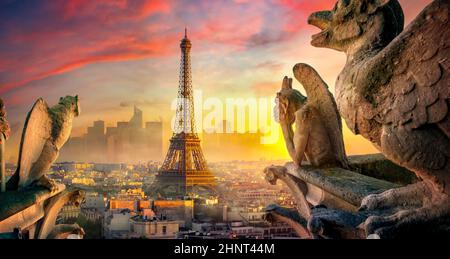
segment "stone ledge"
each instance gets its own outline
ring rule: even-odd
[[[359,206],[363,198],[370,194],[379,193],[394,188],[402,186],[397,184],[371,177],[351,171],[340,168],[316,168],[306,165],[296,170],[294,163],[287,163],[285,166],[287,170],[287,173],[307,183],[315,186],[326,192],[331,194],[357,207]]]
[[[378,212],[358,212],[362,199],[368,195],[382,192],[405,185],[415,178],[414,174],[394,164],[378,153],[373,155],[355,156],[348,157],[351,169],[335,168],[319,168],[311,166],[307,163],[302,164],[301,168],[297,168],[291,161],[283,166],[272,166],[265,169],[266,178],[270,183],[275,184],[277,179],[285,182],[296,200],[297,204],[303,204],[307,201],[307,206],[296,206],[297,213],[275,206],[267,207],[267,217],[286,222],[298,231],[300,237],[307,238],[366,238],[365,231],[358,226],[369,216],[381,214]],[[306,227],[304,221],[308,222]]]
[[[8,191],[4,193],[0,193],[0,222],[22,211],[35,204],[41,203],[46,200],[62,192],[66,187],[62,184],[57,184],[57,188],[56,191],[52,192],[46,188],[42,187],[36,187],[19,191]]]
[[[361,174],[375,178],[398,184],[402,185],[406,185],[414,183],[419,181],[419,180],[414,173],[400,166],[385,158],[382,154],[378,153],[379,154],[357,155],[348,157],[349,163],[352,171]]]

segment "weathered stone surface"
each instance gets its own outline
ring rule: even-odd
[[[333,209],[329,209],[324,206],[315,206],[311,208],[311,216],[307,219],[299,215],[297,211],[287,208],[280,207],[276,205],[269,205],[266,210],[266,220],[270,222],[278,221],[285,222],[295,229],[298,236],[305,239],[315,238],[313,239],[331,238],[335,239],[340,238],[352,239],[361,238],[365,238],[365,233],[363,229],[359,228],[359,225],[365,221],[370,214],[367,212],[352,213],[340,210]]]
[[[26,120],[21,142],[18,168],[16,172],[8,182],[8,191],[0,193],[0,238],[20,238],[21,233],[26,233],[26,238],[64,238],[71,234],[83,235],[83,229],[76,225],[55,225],[56,217],[63,206],[68,203],[72,203],[78,206],[83,198],[83,193],[79,191],[65,191],[65,186],[49,179],[45,174],[56,159],[60,149],[70,136],[73,118],[79,114],[78,98],[69,96],[61,99],[59,104],[49,109],[45,102],[41,99],[37,101],[28,115]],[[2,103],[0,103],[0,121],[5,114]]]
[[[306,219],[310,218],[310,204],[307,199],[306,195],[308,192],[308,188],[307,184],[300,179],[291,175],[287,173],[286,167],[280,166],[270,166],[264,170],[265,176],[267,181],[273,185],[279,180],[283,181],[288,187],[292,193],[296,201],[298,214],[302,217]]]
[[[330,238],[339,239],[343,238],[348,239],[356,239],[365,238],[365,233],[363,229],[358,228],[359,225],[364,222],[368,216],[367,213],[351,213],[341,210],[329,209],[325,207],[317,207],[312,209],[312,215],[308,222],[308,228],[312,234],[319,238]]]
[[[267,220],[276,220],[286,222],[292,226],[302,238],[365,238],[369,235],[364,223],[371,218],[392,215],[398,212],[403,213],[401,208],[386,207],[373,210],[369,209],[362,211],[356,211],[364,199],[372,194],[381,193],[387,190],[394,193],[403,188],[395,188],[399,185],[365,175],[367,172],[362,171],[362,174],[339,168],[316,168],[306,164],[298,169],[293,163],[289,163],[284,166],[271,166],[265,170],[267,180],[273,184],[278,180],[285,182],[300,205],[296,211],[279,207],[274,205],[267,207]],[[449,237],[450,216],[446,221],[441,219],[433,220],[416,221],[413,229],[407,225],[396,226],[394,230],[386,230],[375,232],[376,236],[380,236],[384,238],[409,237],[413,232],[436,237]],[[386,168],[391,171],[399,166],[386,161],[384,157],[377,154],[363,156],[349,157],[350,166],[357,166],[362,170],[366,168],[373,170],[377,168]],[[413,208],[418,201],[409,199],[401,201],[405,207],[409,203],[409,207]],[[415,187],[420,194],[420,187],[424,183],[419,181]],[[377,172],[370,172],[379,175]],[[305,228],[305,220],[307,223]]]
[[[308,223],[307,219],[303,217],[299,214],[297,210],[289,208],[284,208],[274,204],[267,206],[266,211],[265,220],[272,223],[275,222],[284,222],[291,226],[295,231],[299,237],[306,239],[314,238],[313,237],[308,229],[307,225]]]
[[[36,238],[41,239],[54,238],[52,239],[61,238],[70,234],[84,234],[83,229],[76,224],[72,225],[62,225],[64,226],[55,225],[57,217],[64,205],[69,204],[73,205],[78,206],[84,201],[84,192],[78,190],[72,191],[66,190],[53,198],[49,201],[45,208],[45,218],[40,222],[39,226],[39,230],[36,235]]]
[[[57,184],[56,191],[50,192],[47,188],[41,187],[35,187],[31,189],[19,191],[11,191],[0,194],[0,229],[0,233],[6,233],[3,238],[12,238],[11,234],[16,228],[25,229],[32,229],[29,238],[36,238],[40,239],[53,238],[63,238],[70,234],[78,234],[83,235],[83,229],[77,225],[62,225],[64,226],[55,225],[56,219],[63,206],[70,203],[78,207],[84,199],[84,193],[80,191],[66,190],[64,184]]]
[[[286,164],[287,172],[292,175],[297,177],[302,180],[338,197],[356,206],[360,205],[363,198],[370,194],[379,193],[400,186],[393,183],[359,174],[342,168],[316,168],[312,166],[304,166],[298,169],[291,163]]]
[[[78,97],[66,96],[68,97],[61,98],[59,103],[51,108],[40,98],[36,102],[26,119],[21,141],[19,153],[19,162],[15,174],[11,177],[7,183],[7,190],[13,190],[22,189],[32,184],[36,184],[50,189],[54,189],[55,185],[50,179],[45,176],[53,162],[57,159],[59,151],[70,136],[73,118],[79,114],[79,110]]]
[[[322,32],[313,36],[312,45],[346,52],[348,61],[336,81],[335,94],[338,107],[349,128],[356,134],[360,134],[371,142],[389,159],[413,172],[424,181],[401,189],[367,197],[362,203],[362,207],[371,210],[392,207],[400,211],[392,215],[380,217],[369,217],[365,224],[366,232],[391,237],[395,236],[395,230],[450,217],[450,116],[449,112],[450,90],[450,76],[446,60],[450,59],[448,50],[450,27],[450,0],[436,0],[426,7],[410,25],[403,32],[404,18],[401,7],[397,0],[374,1],[366,0],[340,0],[333,11],[323,11],[312,14],[309,19],[309,23],[320,28]],[[416,201],[421,204],[417,207],[410,207],[410,201]],[[409,206],[404,206],[405,200]]]
[[[399,187],[400,185],[341,168],[315,168],[305,161],[301,168],[297,168],[293,163],[289,163],[284,166],[270,166],[264,170],[267,180],[272,184],[276,184],[277,180],[283,181],[291,191],[296,201],[299,215],[307,219],[311,216],[311,206],[324,205],[334,209],[339,209],[351,212],[356,212],[360,206],[363,198],[370,194],[380,193],[392,188]],[[386,161],[384,157],[377,154],[363,156],[349,157],[350,165],[358,166],[361,170],[365,167],[372,169],[379,168],[372,164],[381,164],[388,169],[390,164],[394,168],[398,168],[395,164]],[[365,170],[363,173],[368,174]]]
[[[22,190],[24,191],[8,191],[4,193],[0,193],[0,221],[1,221],[17,213],[34,204],[42,202],[56,195],[64,190],[65,186],[61,184],[57,184],[57,190],[53,192],[44,187],[38,187]]]
[[[8,121],[6,119],[6,109],[5,109],[3,100],[0,97],[0,132],[6,140],[9,138],[10,134],[10,129]]]
[[[334,166],[346,168],[348,165],[343,142],[341,121],[335,101],[326,84],[314,69],[308,65],[300,63],[294,66],[293,71],[295,77],[303,86],[307,93],[308,97],[303,96],[300,92],[292,88],[292,79],[286,77],[284,78],[281,91],[277,93],[277,106],[275,110],[275,116],[279,121],[283,134],[288,152],[296,165],[300,166],[305,159],[313,165],[319,167],[327,167]],[[296,126],[295,132],[292,129],[294,122]]]
[[[51,192],[46,188],[42,187],[36,187],[21,191],[10,191],[0,194],[0,233],[11,232],[15,230],[13,229],[19,228],[27,231],[30,238],[33,238],[35,234],[36,226],[40,220],[45,217],[45,209],[46,203],[65,189],[65,185],[58,184],[55,191]]]
[[[387,159],[381,154],[371,154],[367,155],[358,155],[349,157],[349,161],[351,170],[360,174],[394,183],[401,185],[405,185],[415,183],[419,181],[419,180],[414,173],[398,165]]]

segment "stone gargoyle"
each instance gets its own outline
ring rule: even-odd
[[[58,156],[60,149],[70,136],[73,118],[79,115],[80,110],[78,100],[78,96],[67,96],[61,98],[58,104],[50,108],[41,98],[36,101],[32,109],[28,114],[23,131],[20,146],[19,159],[16,171],[7,183],[7,190],[20,190],[31,185],[36,185],[43,186],[51,190],[55,189],[55,183],[45,175]]]
[[[425,224],[450,216],[450,115],[449,111],[450,85],[449,69],[450,65],[450,0],[435,0],[422,11],[404,31],[403,11],[397,0],[339,0],[332,11],[322,11],[313,13],[307,21],[323,31],[313,36],[311,44],[316,47],[329,48],[347,53],[347,62],[337,79],[335,96],[340,113],[353,133],[361,135],[372,142],[387,158],[415,173],[422,181],[411,185],[368,196],[362,201],[361,209],[367,211],[398,207],[392,214],[368,217],[364,225],[366,234],[376,234],[381,237],[394,237],[397,230],[419,224]]]
[[[10,128],[8,123],[6,119],[6,110],[4,106],[4,103],[2,99],[0,99],[0,135],[1,133],[6,141],[9,137],[10,133]],[[0,138],[0,142],[1,144],[1,140]]]
[[[276,104],[274,112],[275,118],[280,124],[288,152],[297,168],[302,167],[302,162],[305,160],[314,167],[319,168],[328,168],[333,167],[348,168],[348,162],[344,147],[341,121],[335,101],[326,84],[312,67],[306,64],[300,63],[294,66],[293,71],[295,78],[303,85],[308,97],[303,96],[300,92],[292,87],[292,78],[284,77],[280,92],[277,93]],[[307,188],[306,184],[291,177],[286,175],[287,170],[285,166],[272,166],[265,168],[264,172],[268,181],[272,184],[276,183],[277,179],[282,179],[295,194],[297,202],[297,209],[301,217],[306,220],[311,217],[311,213],[310,205],[305,196]],[[302,228],[292,225],[296,229]],[[295,122],[295,131],[292,129]]]
[[[16,172],[7,183],[7,191],[0,193],[0,235],[12,238],[19,235],[10,235],[11,231],[23,233],[22,238],[56,239],[69,238],[73,235],[80,239],[84,234],[83,228],[76,224],[61,224],[55,225],[58,214],[66,204],[72,204],[78,207],[84,200],[84,192],[77,190],[66,190],[64,185],[50,180],[46,175],[48,170],[57,157],[59,150],[71,135],[72,121],[79,113],[78,97],[67,96],[60,99],[59,103],[50,109],[42,99],[38,99],[26,118],[20,146],[19,160]],[[5,137],[9,136],[9,129],[5,117],[6,111],[0,101],[0,131]]]
[[[315,70],[307,64],[298,64],[293,67],[294,77],[303,85],[308,97],[303,96],[298,90],[292,88],[292,79],[287,77],[284,78],[281,91],[277,93],[275,116],[280,124],[288,152],[296,165],[301,166],[302,161],[306,159],[312,165],[316,167],[341,167],[346,168],[348,164],[343,141],[341,120],[334,99],[328,89],[328,87]],[[292,126],[295,122],[296,128],[294,132]]]

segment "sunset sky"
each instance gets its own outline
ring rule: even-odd
[[[315,11],[332,8],[336,0],[286,0],[252,1],[248,0],[200,1],[187,0],[183,1],[156,0],[152,1],[128,0],[74,0],[70,1],[54,0],[0,0],[0,96],[5,102],[13,134],[8,144],[9,155],[15,155],[21,131],[26,114],[36,99],[42,97],[51,105],[55,104],[61,96],[79,94],[82,114],[74,122],[73,135],[82,135],[94,120],[104,119],[108,126],[113,126],[117,121],[130,119],[133,104],[143,110],[145,121],[162,119],[168,123],[173,115],[170,105],[177,92],[180,54],[179,43],[186,27],[193,44],[192,51],[193,84],[195,89],[202,90],[204,98],[213,97],[221,99],[232,97],[274,97],[281,84],[284,75],[292,76],[292,66],[299,62],[308,63],[317,69],[334,93],[334,81],[345,63],[345,54],[327,49],[317,49],[310,45],[310,36],[318,30],[306,22],[309,14]],[[345,129],[345,138],[348,154],[374,152],[373,147],[359,137],[355,137]],[[432,0],[400,0],[408,23]],[[294,82],[294,87],[301,89],[299,82]],[[274,157],[287,155],[280,151]]]

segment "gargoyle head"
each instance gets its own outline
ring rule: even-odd
[[[0,117],[6,117],[6,111],[3,100],[0,98]]]
[[[0,134],[2,134],[5,139],[8,139],[10,135],[10,127],[7,120],[6,119],[6,115],[7,115],[3,100],[0,97]],[[0,142],[1,144],[1,139]]]
[[[59,101],[59,104],[63,105],[71,109],[72,109],[75,114],[75,116],[78,116],[80,113],[80,106],[79,102],[78,95],[74,96],[71,96],[61,97]]]
[[[404,16],[400,5],[397,0],[339,0],[332,11],[322,11],[311,14],[308,19],[308,23],[321,29],[321,32],[312,36],[311,44],[316,47],[321,47],[334,49],[339,51],[348,52],[353,48],[360,49],[366,48],[371,49],[381,48],[385,46],[390,42],[403,30],[404,22]]]
[[[71,233],[72,234],[83,236],[85,235],[85,233],[84,229],[77,224],[75,224],[77,223],[73,224],[73,229]]]
[[[298,90],[292,88],[292,79],[285,76],[283,80],[281,91],[277,93],[275,112],[275,116],[278,116],[277,119],[280,122],[285,122],[289,124],[293,124],[295,120],[295,112],[301,108],[306,102],[307,98],[301,94]]]
[[[77,207],[79,207],[85,200],[85,192],[80,190],[75,190],[77,191],[74,191],[70,197],[70,198],[69,202],[73,205]]]

